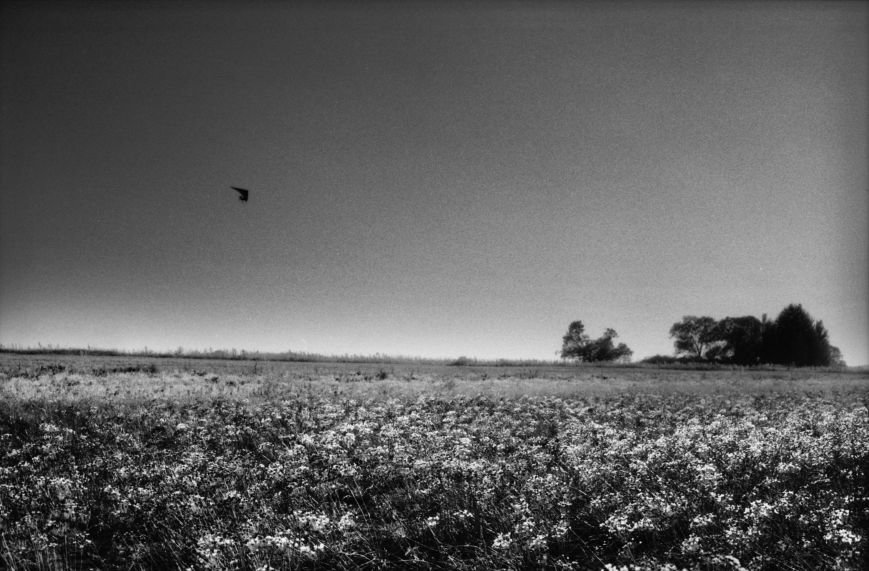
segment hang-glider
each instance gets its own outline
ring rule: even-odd
[[[244,202],[248,202],[249,191],[245,189],[232,186],[231,187],[231,188],[239,193],[239,200]]]

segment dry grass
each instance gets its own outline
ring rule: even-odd
[[[366,399],[415,398],[421,395],[509,398],[553,396],[563,398],[620,393],[761,394],[795,393],[826,394],[861,392],[869,391],[869,372],[857,371],[724,369],[720,370],[663,369],[630,367],[459,367],[416,365],[382,365],[228,362],[181,359],[163,359],[85,358],[67,357],[51,360],[44,356],[29,361],[19,357],[0,356],[0,395],[19,400],[42,400],[72,402],[92,399],[104,402],[139,402],[157,399],[188,401],[220,399],[242,400],[251,402],[311,395]],[[149,372],[114,372],[139,368]]]

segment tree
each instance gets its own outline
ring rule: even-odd
[[[677,354],[682,354],[695,359],[702,359],[706,357],[706,353],[713,345],[718,340],[716,336],[716,321],[711,317],[684,316],[681,322],[674,323],[670,330],[670,337],[675,338],[674,345]]]
[[[823,366],[829,366],[831,363],[831,347],[829,343],[829,335],[822,321],[818,320],[814,325],[814,334],[809,355],[809,360]]]
[[[750,365],[757,364],[761,357],[763,337],[763,323],[754,316],[745,316],[741,317],[728,317],[717,322],[712,333],[714,346],[707,352],[707,358],[715,358],[722,361],[742,365]]]
[[[830,365],[838,367],[846,367],[847,365],[839,348],[834,346],[830,346]]]
[[[563,343],[561,353],[561,359],[574,359],[578,362],[593,362],[610,361],[629,362],[633,351],[622,342],[617,347],[612,341],[619,336],[614,329],[608,328],[600,338],[593,340],[584,332],[584,326],[581,321],[575,321],[570,324],[567,334],[563,338]]]
[[[589,342],[589,337],[584,332],[584,324],[578,320],[570,323],[567,334],[563,336],[563,343],[561,353],[561,359],[567,359],[571,358],[581,360],[581,356],[583,349]]]
[[[605,332],[603,336],[589,343],[587,361],[591,362],[600,361],[608,361],[629,362],[633,352],[626,344],[620,343],[616,347],[612,340],[619,336],[614,329],[608,328]]]
[[[764,313],[762,319],[762,336],[760,362],[765,363],[777,363],[777,334],[775,321],[771,321],[767,319],[767,314]]]
[[[682,320],[671,327],[669,336],[673,337],[677,356],[685,356],[691,359],[702,359],[742,365],[753,365],[761,363],[780,364],[795,366],[843,366],[841,351],[829,344],[829,334],[821,321],[815,322],[800,304],[791,304],[784,309],[774,321],[769,321],[764,313],[761,320],[752,316],[730,317],[717,321],[710,317],[685,316]]]
[[[821,321],[814,322],[809,314],[804,310],[800,304],[789,304],[778,316],[766,339],[765,356],[770,362],[798,366],[827,366],[831,364],[833,354],[828,338],[828,334]]]

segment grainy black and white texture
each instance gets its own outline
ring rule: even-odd
[[[540,3],[172,3],[3,3],[0,30],[0,342],[131,349],[224,348],[445,356],[553,358],[566,324],[581,318],[593,332],[613,327],[637,358],[673,351],[666,330],[684,315],[733,316],[771,314],[798,302],[823,321],[849,364],[867,363],[867,6],[862,2]],[[226,188],[232,184],[254,191],[244,206]]]

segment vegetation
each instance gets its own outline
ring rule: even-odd
[[[608,328],[600,338],[592,340],[585,332],[584,324],[580,321],[574,321],[569,326],[568,331],[563,338],[562,350],[560,355],[562,359],[572,359],[578,362],[629,362],[633,352],[622,342],[616,347],[612,340],[618,336],[614,329]]]
[[[815,322],[801,305],[790,304],[782,311],[774,322],[767,321],[764,314],[762,321],[753,316],[727,317],[719,321],[707,316],[702,317],[684,316],[681,322],[673,324],[670,330],[677,356],[697,361],[709,361],[739,365],[776,364],[792,366],[844,366],[840,351],[829,343],[829,335],[821,321]]]
[[[154,359],[174,361],[183,360],[220,361],[260,361],[294,363],[388,364],[403,365],[441,365],[495,367],[534,366],[557,366],[562,364],[555,360],[523,359],[482,359],[464,356],[454,359],[396,355],[377,353],[372,355],[352,354],[338,355],[289,351],[280,353],[229,349],[186,350],[181,347],[172,352],[154,351],[147,349],[126,351],[114,349],[94,348],[67,348],[49,345],[34,347],[23,347],[15,345],[0,346],[0,354],[19,355],[26,357],[44,356],[50,360],[59,357],[77,357],[86,358],[117,357],[124,363],[147,361],[152,364]]]
[[[183,358],[190,359],[221,360],[262,360],[311,363],[396,363],[440,364],[445,360],[412,356],[390,355],[378,353],[371,355],[348,354],[336,355],[294,351],[276,352],[251,351],[235,349],[218,349],[192,350],[179,347],[173,351],[156,351],[145,348],[141,350],[124,350],[88,347],[84,348],[68,348],[50,345],[40,345],[36,347],[6,346],[0,345],[0,353],[28,355],[65,355],[99,357]]]
[[[729,317],[719,320],[706,316],[685,316],[671,327],[669,333],[674,340],[675,357],[657,355],[642,360],[645,364],[703,363],[748,366],[767,365],[837,367],[845,367],[840,350],[829,343],[829,334],[821,321],[814,321],[801,305],[791,304],[783,310],[775,321],[767,321],[765,313],[761,321],[753,316]],[[507,359],[487,360],[464,356],[452,359],[429,358],[380,354],[368,355],[334,355],[289,351],[280,353],[226,349],[185,350],[182,346],[171,352],[138,351],[92,348],[65,348],[40,345],[36,348],[0,345],[0,354],[96,357],[138,357],[149,358],[322,363],[448,365],[466,367],[553,366],[559,362],[527,359]],[[586,334],[583,321],[572,321],[562,339],[560,358],[580,363],[594,363],[611,362],[625,364],[630,362],[633,352],[625,343],[614,344],[618,334],[609,327],[600,338],[592,339]]]
[[[765,324],[753,316],[728,317],[716,323],[713,333],[715,344],[709,357],[715,360],[741,365],[754,365],[764,359],[763,340]]]
[[[0,562],[9,569],[89,568],[280,569],[434,568],[671,569],[860,569],[866,562],[869,503],[869,420],[865,374],[686,372],[635,369],[585,368],[570,376],[563,368],[541,377],[523,369],[501,369],[503,377],[487,379],[474,369],[412,367],[380,376],[375,371],[336,365],[284,364],[280,373],[195,373],[180,371],[114,373],[99,377],[61,371],[23,379],[5,371],[0,380]]]
[[[814,322],[810,315],[799,305],[789,305],[779,315],[776,320],[764,333],[763,351],[765,359],[770,362],[800,366],[825,366],[833,364],[833,357],[838,354],[838,349],[830,346],[827,332],[821,321]]]
[[[716,324],[715,319],[708,317],[684,316],[681,322],[673,324],[670,330],[670,337],[675,338],[674,345],[677,354],[696,359],[704,359],[709,348],[716,340],[715,336]]]

